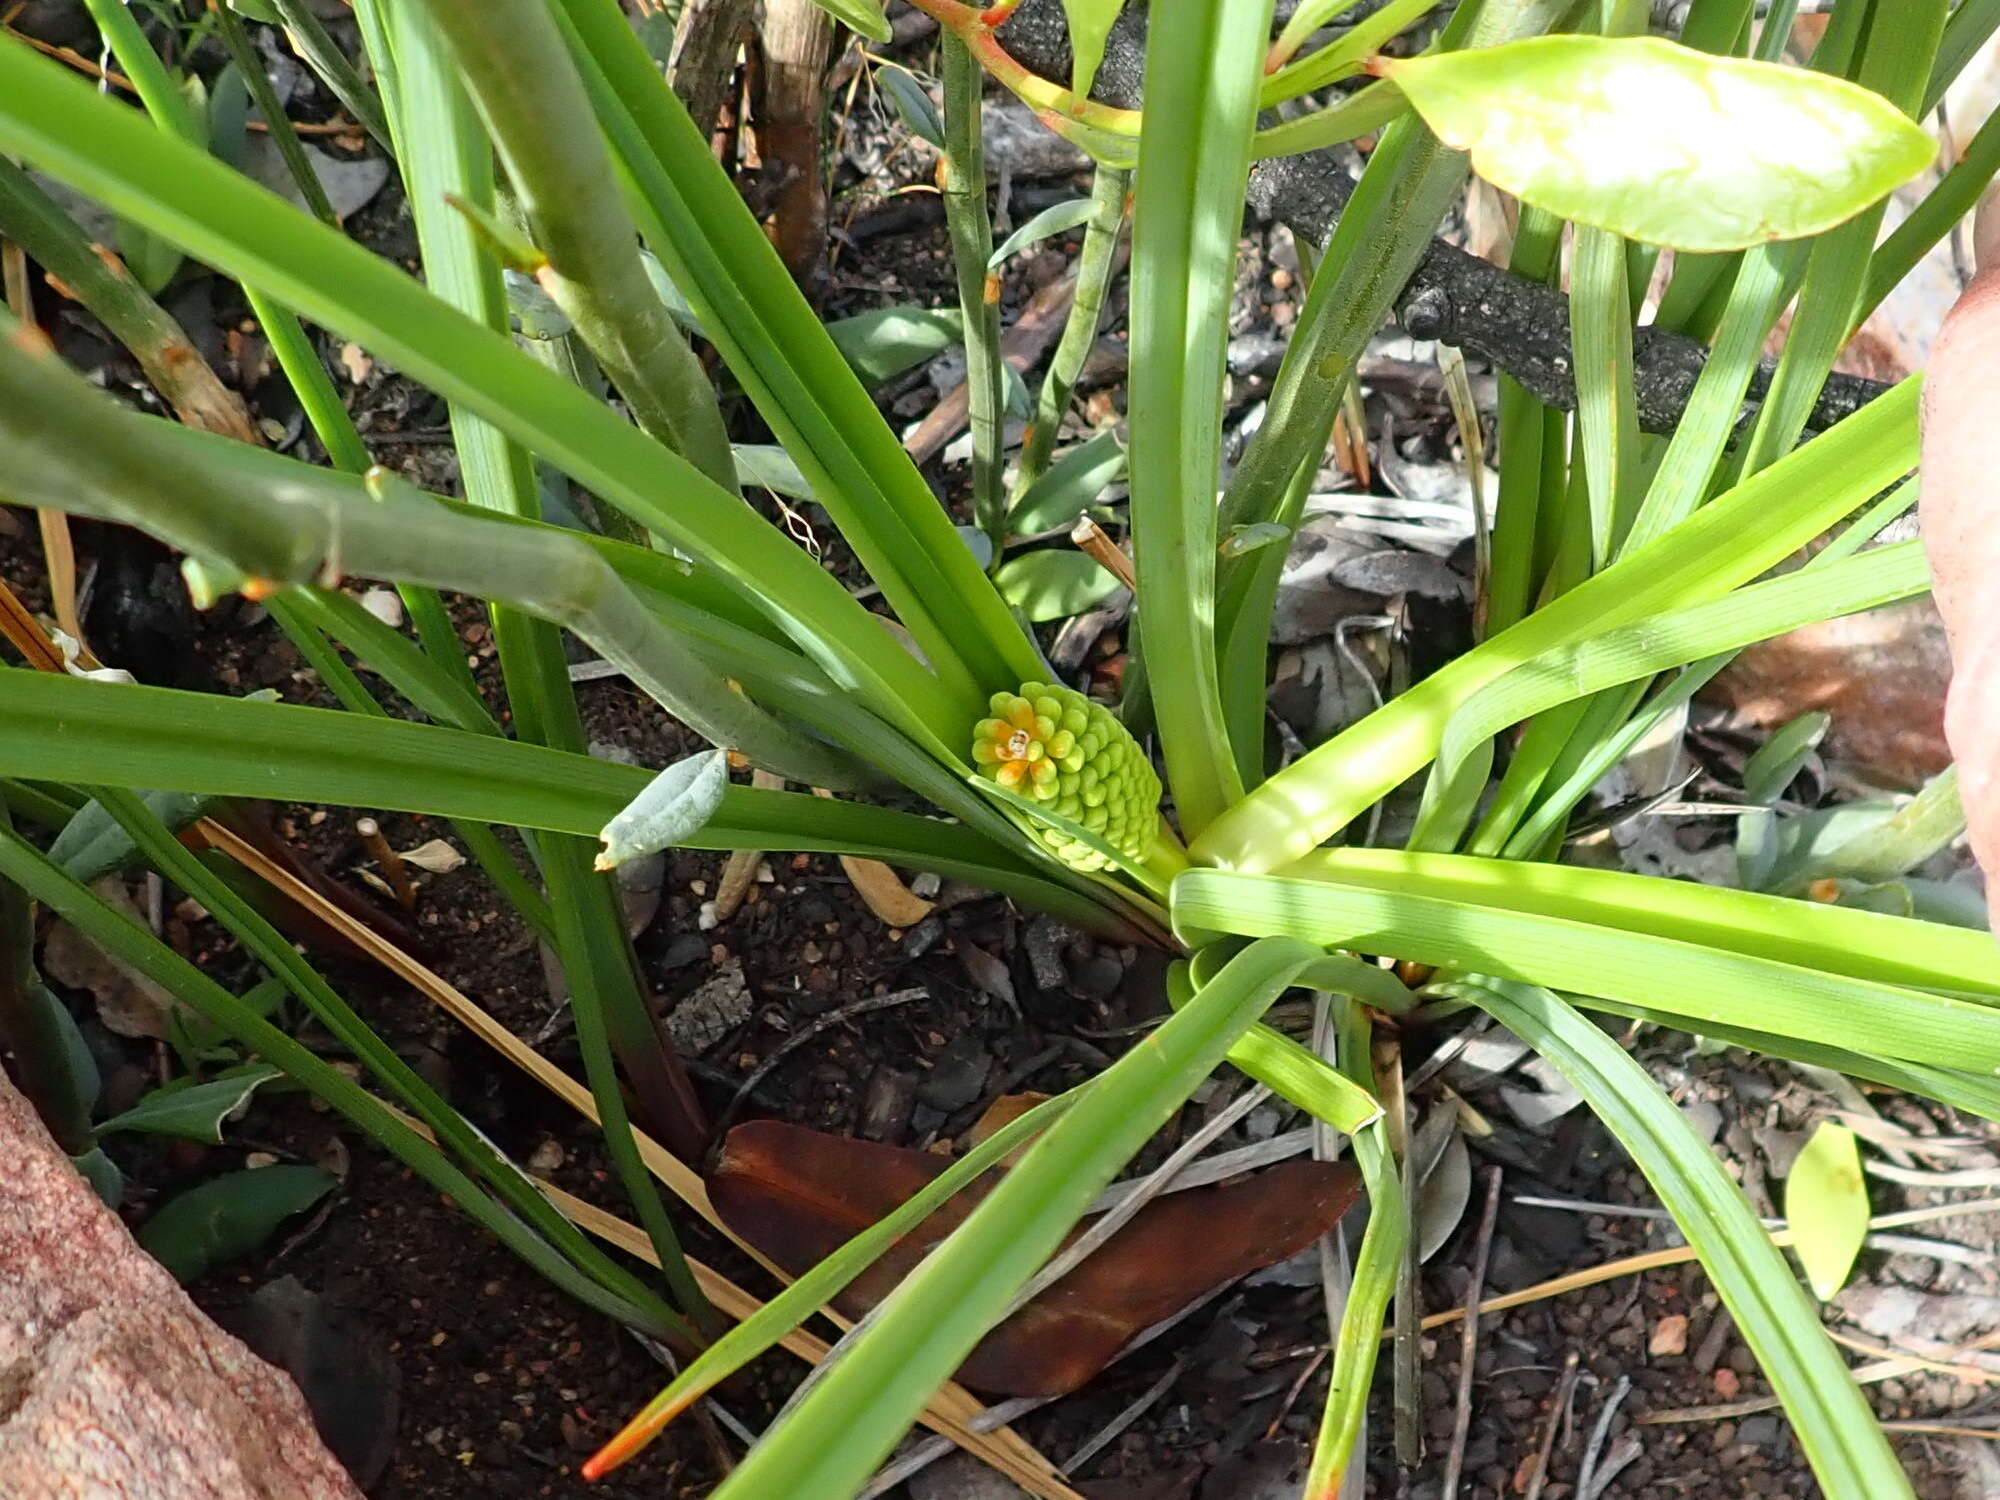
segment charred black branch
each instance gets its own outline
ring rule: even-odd
[[[1528,281],[1436,238],[1398,300],[1397,316],[1411,336],[1448,343],[1489,361],[1541,401],[1566,411],[1576,408],[1568,297],[1556,289]],[[1324,245],[1355,187],[1337,149],[1263,162],[1252,173],[1248,203],[1259,214],[1317,245]],[[1710,351],[1698,340],[1647,325],[1634,330],[1634,377],[1642,429],[1670,434],[1683,412]],[[998,35],[1017,60],[1044,76],[1066,81],[1071,67],[1066,25],[1060,0],[1025,0]],[[1121,108],[1141,105],[1146,7],[1134,4],[1123,13],[1112,31],[1092,96]],[[1884,384],[1838,373],[1828,378],[1808,425],[1816,431],[1832,425],[1888,389]],[[1767,387],[1773,365],[1766,361],[1751,383],[1750,400],[1759,400]]]

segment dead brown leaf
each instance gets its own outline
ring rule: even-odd
[[[1358,1178],[1352,1166],[1298,1160],[1234,1181],[1157,1197],[1077,1268],[987,1335],[956,1373],[959,1381],[979,1391],[1016,1396],[1061,1396],[1085,1384],[1139,1333],[1240,1276],[1294,1255],[1337,1223],[1358,1195]],[[801,1272],[903,1202],[949,1168],[947,1157],[824,1134],[780,1122],[761,1120],[731,1130],[706,1188],[725,1225],[791,1273]],[[856,1318],[884,1297],[931,1247],[953,1230],[1000,1179],[996,1171],[956,1196],[853,1281],[833,1305]]]

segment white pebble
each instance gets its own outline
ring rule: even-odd
[[[360,602],[365,609],[383,623],[393,628],[400,628],[404,622],[405,614],[401,598],[393,589],[375,588],[365,591],[360,598]]]

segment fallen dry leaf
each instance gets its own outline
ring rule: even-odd
[[[1147,1205],[1095,1254],[986,1336],[956,1373],[959,1381],[979,1391],[1014,1396],[1056,1396],[1083,1386],[1140,1332],[1240,1276],[1291,1257],[1337,1223],[1359,1194],[1358,1177],[1351,1165],[1296,1160],[1230,1182],[1162,1196]],[[712,1203],[726,1225],[791,1273],[800,1273],[947,1170],[950,1159],[761,1120],[731,1130],[707,1186]],[[842,1313],[858,1317],[887,1294],[929,1249],[956,1227],[1000,1178],[996,1171],[964,1191],[900,1241],[833,1300]]]
[[[907,928],[921,921],[932,912],[934,903],[915,896],[887,865],[875,860],[842,855],[839,860],[850,882],[874,915],[891,927]],[[831,799],[833,794],[825,789],[815,788],[815,795]]]
[[[169,1035],[169,1022],[177,1003],[170,991],[101,948],[65,921],[52,924],[44,945],[43,964],[48,975],[69,988],[87,991],[94,996],[100,1019],[108,1030],[126,1037],[163,1039]],[[94,883],[93,891],[141,928],[147,923],[120,878],[114,875]]]
[[[1035,1092],[1024,1092],[1004,1095],[994,1100],[966,1134],[964,1144],[968,1150],[977,1146],[1030,1110],[1047,1101],[1050,1096]],[[1022,1143],[1001,1160],[1000,1166],[1009,1167],[1017,1164],[1022,1156],[1034,1143],[1030,1140]]]
[[[720,877],[714,902],[714,914],[718,924],[729,921],[740,907],[756,878],[765,856],[765,851],[742,849],[729,853]],[[752,787],[767,790],[782,790],[786,784],[784,778],[760,768],[752,771]]]
[[[1807,626],[1747,648],[1702,695],[1730,706],[1744,725],[1771,731],[1809,711],[1825,710],[1834,720],[1825,747],[1828,757],[1866,768],[1888,784],[1914,787],[1941,771],[1951,758],[1945,735],[1946,692],[1952,665],[1936,609],[1929,599],[1920,598]]]
[[[466,856],[446,840],[434,838],[402,853],[403,861],[434,875],[448,874],[463,866],[467,861]]]

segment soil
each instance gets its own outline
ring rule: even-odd
[[[304,1226],[192,1288],[215,1316],[255,1334],[259,1290],[289,1276],[338,1314],[313,1337],[337,1376],[308,1391],[368,1468],[374,1500],[705,1494],[736,1440],[686,1421],[628,1469],[586,1488],[576,1467],[668,1378],[640,1344],[554,1290],[393,1161],[299,1096],[265,1092],[216,1149],[116,1143],[134,1223],[180,1188],[259,1153],[334,1165],[342,1185]],[[749,1073],[807,1024],[863,998],[916,990],[905,1002],[851,1016],[785,1058],[736,1110],[920,1148],[956,1138],[1002,1093],[1060,1090],[1084,1079],[1160,1011],[1159,956],[1103,945],[981,893],[947,888],[934,915],[904,931],[871,915],[835,860],[777,853],[733,920],[703,929],[721,857],[675,853],[636,945],[662,1017],[734,965],[750,997],[749,1016],[691,1062],[707,1107],[722,1118]],[[1630,1382],[1604,1451],[1637,1453],[1594,1493],[1623,1500],[1816,1493],[1783,1417],[1763,1410],[1647,1425],[1661,1411],[1736,1406],[1767,1389],[1698,1267],[1680,1265],[1628,1276],[1482,1320],[1460,1495],[1485,1500],[1529,1494],[1566,1359],[1579,1364],[1539,1494],[1572,1500],[1592,1428],[1615,1391]],[[1253,1500],[1295,1494],[1327,1381],[1319,1265],[1309,1257],[1229,1289],[1081,1391],[1018,1424],[1060,1464],[1144,1395],[1144,1411],[1073,1476],[1097,1500]],[[1678,1241],[1657,1221],[1518,1205],[1524,1193],[1648,1209],[1652,1193],[1585,1109],[1537,1113],[1518,1074],[1482,1077],[1455,1064],[1443,1074],[1484,1129],[1468,1131],[1469,1206],[1439,1189],[1440,1245],[1422,1277],[1427,1309],[1465,1301],[1488,1165],[1505,1173],[1486,1283],[1496,1293]],[[314,955],[350,1003],[502,1148],[586,1199],[621,1208],[598,1134],[382,971],[345,957]],[[835,253],[821,292],[829,317],[900,301],[945,304],[953,295],[948,249],[920,156],[897,146],[884,104],[864,94],[849,115],[832,168]],[[425,961],[573,1075],[582,1072],[536,941],[470,865],[424,883],[412,946]],[[1656,1031],[1632,1039],[1635,1051],[1714,1132],[1730,1166],[1766,1201],[1774,1152],[1829,1104],[1811,1081]],[[142,624],[224,692],[274,688],[292,702],[330,701],[262,611],[235,605],[198,621],[142,611]],[[1233,316],[1234,432],[1253,414],[1297,310],[1296,257],[1282,230],[1249,233]],[[1422,1462],[1407,1473],[1396,1466],[1386,1357],[1370,1422],[1370,1495],[1438,1496],[1454,1415],[1461,1345],[1455,1325],[1421,1339]],[[377,456],[440,488],[455,478],[440,403],[386,370],[371,367],[349,386]],[[1379,348],[1367,394],[1371,433],[1393,424],[1393,457],[1409,465],[1449,463],[1453,440],[1441,388],[1404,343]],[[593,747],[657,767],[692,748],[688,735],[623,682],[594,681],[579,691]],[[1869,1388],[1882,1415],[1976,1426],[1995,1409],[1991,1396],[1949,1374],[1923,1373]],[[370,900],[349,810],[274,808],[274,827],[308,859]],[[1941,1436],[1901,1437],[1926,1500],[2000,1492],[1976,1453]],[[766,1426],[799,1376],[797,1362],[774,1353],[723,1390],[721,1406],[752,1432]],[[1991,1276],[1917,1256],[1869,1253],[1861,1281],[1957,1297]],[[250,972],[219,928],[166,893],[167,936],[227,982]],[[127,391],[136,375],[72,308],[61,315],[65,351]],[[413,255],[406,213],[390,189],[349,224],[383,253]],[[0,570],[34,609],[47,606],[27,520],[0,540]],[[898,421],[922,414],[952,377],[939,365],[892,380],[880,397]],[[1060,240],[1011,263],[1004,302],[1009,317],[1067,260]],[[1115,422],[1122,304],[1113,299],[1090,421]],[[492,635],[476,605],[454,602],[469,661],[499,703]],[[232,290],[214,284],[204,341],[245,374]],[[721,1238],[682,1216],[690,1250],[757,1290],[769,1285]],[[977,1466],[949,1464],[914,1483],[916,1500],[989,1494]],[[1917,1134],[1977,1135],[1985,1128],[1903,1099],[1882,1107]],[[78,1004],[95,1043],[133,1079],[161,1065],[154,1048],[109,1037]],[[1464,628],[1461,618],[1417,614],[1406,650],[1421,662]],[[424,819],[381,815],[389,843],[404,850],[450,830]],[[250,383],[262,415],[296,438],[297,417],[270,378]],[[1221,1144],[1262,1139],[1299,1122],[1266,1104]],[[1014,185],[1016,220],[1077,185],[1061,179]],[[1239,1086],[1212,1082],[1167,1133],[1184,1134]],[[854,576],[823,515],[802,511],[835,569]],[[1411,1070],[1461,1023],[1402,1038]],[[936,459],[926,469],[943,495],[964,494],[964,466]],[[1986,1251],[1984,1220],[1932,1229]],[[78,527],[87,555],[113,556],[119,545]],[[1434,1086],[1419,1109],[1454,1108]]]

